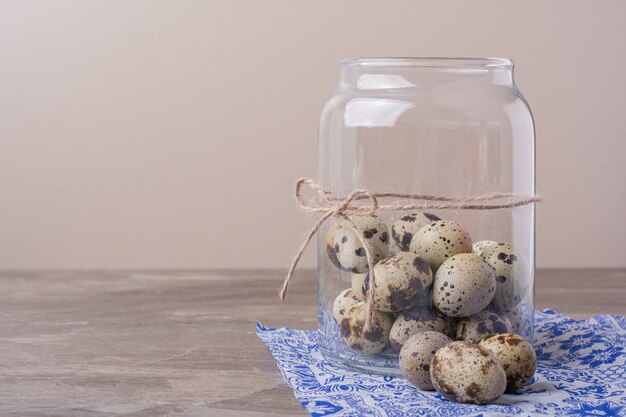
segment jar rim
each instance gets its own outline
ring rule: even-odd
[[[341,67],[411,67],[434,68],[491,68],[512,69],[514,65],[513,61],[507,58],[487,57],[357,57],[343,59],[339,62]]]

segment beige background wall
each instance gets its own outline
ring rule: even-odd
[[[507,56],[517,61],[516,79],[536,117],[539,191],[546,199],[538,208],[538,264],[545,267],[626,266],[626,2],[620,1],[327,1],[293,0],[237,1],[0,1],[0,268],[285,267],[308,223],[295,207],[291,195],[295,178],[316,175],[316,127],[320,108],[336,83],[338,59],[355,56]],[[310,252],[304,266],[312,266],[314,257]]]

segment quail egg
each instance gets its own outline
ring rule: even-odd
[[[391,231],[394,242],[399,246],[402,251],[408,251],[413,236],[420,228],[441,219],[437,216],[430,213],[415,212],[402,217],[393,223]]]
[[[389,249],[387,253],[388,256],[399,252],[403,251],[399,244],[392,239],[390,242]]]
[[[335,251],[335,242],[334,242],[336,231],[339,225],[339,222],[334,222],[328,229],[325,238],[325,244],[326,252],[332,264],[341,269],[341,264],[340,264]]]
[[[474,343],[491,334],[507,333],[512,331],[512,327],[510,322],[506,316],[501,316],[491,311],[485,310],[471,316],[460,319],[456,328],[456,339]]]
[[[482,253],[487,246],[497,243],[497,242],[489,240],[481,240],[483,241],[478,241],[473,244],[472,247],[472,253],[477,254],[475,255],[481,256]]]
[[[368,271],[368,265],[365,248],[357,236],[350,223],[347,220],[343,219],[338,222],[337,227],[334,232],[333,248],[338,261],[343,269],[355,273],[363,273]],[[360,232],[373,258],[374,263],[386,256],[389,248],[390,239],[387,227],[381,219],[374,215],[350,216]]]
[[[505,371],[492,354],[480,346],[460,341],[448,343],[438,350],[431,361],[430,372],[431,380],[434,387],[440,394],[449,400],[462,403],[481,404],[487,404],[493,402],[504,393],[507,383]]]
[[[399,352],[408,338],[417,333],[428,331],[433,331],[442,333],[448,335],[450,332],[450,321],[447,316],[436,310],[424,309],[426,308],[418,307],[403,312],[396,318],[390,332],[390,343],[393,350]]]
[[[520,302],[520,296],[521,290],[520,285],[523,279],[523,261],[520,255],[511,245],[502,243],[495,243],[484,248],[481,257],[495,270],[496,282],[496,290],[493,303],[496,308],[506,310],[512,308]]]
[[[469,233],[458,224],[452,221],[444,220],[429,223],[417,231],[410,243],[410,251],[425,259],[435,271],[446,260],[460,253],[470,253],[472,250],[472,241]]]
[[[531,333],[532,326],[533,308],[529,305],[525,303],[521,303],[509,310],[503,311],[502,314],[508,318],[510,322],[512,327],[512,331],[517,334],[521,335],[525,337]]]
[[[339,324],[347,311],[348,311],[358,303],[361,301],[356,297],[351,289],[346,289],[341,292],[336,298],[333,304],[333,316]]]
[[[495,274],[492,268],[479,256],[468,253],[463,253],[451,257],[442,264],[436,273],[433,286],[433,300],[435,307],[448,316],[457,317],[467,317],[484,309],[491,301],[495,292]]]
[[[479,342],[479,346],[491,352],[504,369],[507,379],[507,385],[506,392],[513,392],[521,388],[529,382],[535,373],[536,369],[536,355],[532,345],[521,336],[513,333],[506,333],[504,334],[494,334],[483,339]]]
[[[431,361],[438,349],[439,349],[452,341],[449,337],[441,333],[434,331],[426,331],[412,335],[406,342],[402,348],[399,355],[399,363],[402,373],[407,380],[418,388],[424,390],[432,390],[434,389],[430,376],[430,367]]]
[[[431,269],[427,262],[413,253],[407,252],[399,252],[383,259],[374,266],[375,279],[374,308],[379,311],[394,312],[407,309],[417,305],[427,306],[429,301],[431,287],[433,281]],[[370,280],[369,273],[365,280],[365,289],[369,292]]]
[[[389,315],[378,311],[374,311],[370,328],[366,331],[364,330],[367,314],[366,304],[359,303],[346,312],[340,323],[340,333],[342,338],[350,348],[368,354],[376,354],[381,352],[389,345],[389,335],[393,322]]]

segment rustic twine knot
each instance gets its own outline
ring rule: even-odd
[[[448,209],[487,210],[518,207],[541,201],[539,196],[525,196],[513,193],[488,193],[475,196],[453,197],[387,192],[377,193],[362,189],[356,189],[343,198],[337,198],[329,191],[313,180],[306,178],[301,178],[296,182],[295,193],[295,198],[299,208],[308,213],[324,213],[310,229],[292,261],[283,284],[280,289],[279,294],[281,300],[285,299],[288,288],[296,268],[303,254],[313,237],[324,223],[333,216],[345,219],[355,233],[365,251],[368,267],[370,285],[367,293],[365,330],[369,329],[372,324],[374,294],[375,288],[374,260],[363,235],[351,216],[368,215],[373,214],[378,211],[390,211]],[[307,203],[302,196],[302,189],[304,185],[318,194],[319,198]],[[379,198],[390,198],[397,198],[392,204],[383,205],[379,204]],[[359,201],[370,199],[370,204],[354,204]],[[401,200],[411,200],[415,202],[402,204]]]

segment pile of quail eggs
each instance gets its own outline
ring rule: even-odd
[[[527,383],[535,373],[536,360],[532,346],[519,335],[524,315],[520,310],[520,296],[526,267],[524,259],[512,245],[491,241],[480,241],[473,244],[470,234],[456,222],[442,219],[430,213],[412,213],[393,222],[390,234],[386,224],[376,215],[351,216],[352,220],[357,227],[374,261],[375,289],[373,296],[374,313],[369,328],[365,328],[367,310],[365,304],[370,285],[365,248],[352,227],[344,218],[330,225],[325,239],[327,256],[336,267],[352,273],[352,285],[337,296],[333,305],[333,315],[339,326],[342,339],[352,349],[368,354],[377,354],[389,348],[399,353],[400,367],[406,379],[420,389],[437,391],[452,401],[480,404],[491,403],[505,392],[515,391]]]

